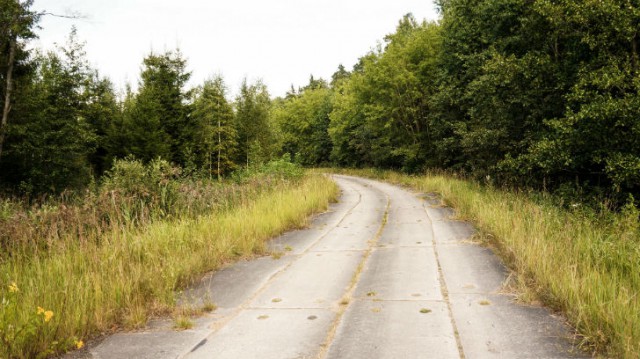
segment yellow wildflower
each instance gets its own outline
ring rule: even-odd
[[[9,292],[14,293],[19,291],[19,288],[18,288],[16,283],[14,282],[13,282],[9,285],[8,290],[9,288]]]
[[[44,312],[44,320],[45,322],[49,322],[53,316],[55,314],[51,311],[49,310]]]
[[[38,316],[39,314],[43,314],[45,311],[45,309],[39,306],[37,308],[37,312]]]
[[[79,340],[75,342],[75,344],[77,349],[81,349],[84,345],[83,341],[81,340]]]

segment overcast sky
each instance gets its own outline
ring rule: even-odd
[[[33,44],[44,49],[51,48],[55,42],[64,43],[72,25],[76,25],[80,39],[86,42],[86,50],[90,63],[120,88],[127,82],[137,84],[142,60],[150,51],[161,52],[179,47],[188,60],[188,68],[192,73],[192,85],[200,84],[205,78],[221,73],[233,94],[245,76],[251,81],[260,78],[265,82],[273,96],[283,96],[293,83],[296,87],[307,84],[310,74],[328,79],[341,62],[350,70],[354,63],[387,34],[393,32],[401,17],[410,11],[418,19],[436,20],[438,16],[432,0],[261,0],[68,0],[35,0],[34,9],[61,14],[77,12],[87,16],[82,20],[72,20],[45,16],[41,21],[40,39]]]

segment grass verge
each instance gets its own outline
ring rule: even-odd
[[[113,231],[102,236],[99,241],[71,242],[45,255],[35,254],[29,257],[13,256],[0,264],[2,310],[0,314],[0,358],[25,358],[42,357],[83,345],[81,339],[119,327],[132,328],[143,326],[150,316],[170,312],[176,303],[176,290],[186,286],[205,272],[218,268],[226,262],[264,252],[265,241],[289,229],[304,226],[310,214],[326,209],[329,202],[338,196],[337,187],[325,176],[311,175],[299,181],[280,184],[235,207],[190,219],[186,218],[154,222],[138,231],[125,227],[120,231]]]
[[[440,194],[448,204],[455,208],[459,217],[471,221],[497,249],[504,261],[546,305],[563,312],[583,337],[585,346],[606,356],[625,358],[640,358],[640,227],[637,208],[627,208],[619,213],[597,212],[579,207],[569,209],[560,207],[550,198],[538,193],[520,193],[483,186],[473,182],[441,175],[407,176],[392,172],[369,170],[358,170],[344,173],[376,178],[411,187],[422,192],[434,192]]]

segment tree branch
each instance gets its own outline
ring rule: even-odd
[[[85,19],[88,17],[87,16],[80,13],[74,12],[65,15],[49,12],[45,10],[37,14],[40,16],[50,16],[59,18],[72,19]]]

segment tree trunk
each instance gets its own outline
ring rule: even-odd
[[[13,85],[12,82],[13,71],[15,56],[17,39],[14,35],[13,37],[9,39],[9,51],[7,72],[6,79],[6,89],[5,98],[1,122],[0,123],[0,159],[1,161],[4,141],[6,132],[9,113],[11,109],[11,97]]]
[[[221,126],[220,119],[218,116],[218,142],[217,161],[217,172],[218,182],[222,181],[221,180],[221,168],[220,164],[221,160]]]

